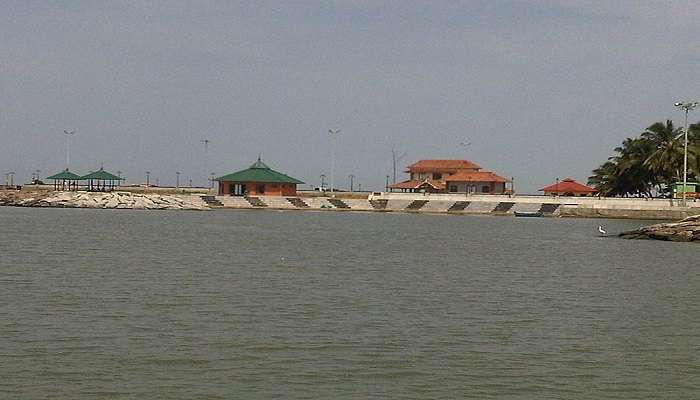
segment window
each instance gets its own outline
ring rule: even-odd
[[[449,190],[450,192],[454,192],[453,193],[458,191],[458,187],[455,185],[450,185]]]
[[[263,184],[258,184],[256,188],[256,192],[259,194],[264,194],[265,192],[265,185]]]
[[[490,187],[488,186],[482,186],[481,190],[483,194],[484,193],[489,193],[490,191]]]
[[[432,178],[434,180],[440,180],[442,178],[442,174],[440,173],[433,173]]]

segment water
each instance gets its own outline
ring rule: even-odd
[[[390,398],[413,399],[687,399],[700,397],[700,246],[692,244],[598,238],[597,227],[602,221],[611,234],[646,223],[637,221],[446,216],[368,213],[238,211],[186,212],[0,208],[0,399],[70,398],[161,399]]]

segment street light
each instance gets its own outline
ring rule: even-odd
[[[176,174],[176,189],[179,189],[179,184],[180,176],[181,172],[177,171]]]
[[[354,189],[353,183],[355,176],[352,174],[349,175],[350,181],[350,192],[353,192],[353,187]]]
[[[335,137],[342,131],[339,129],[329,129],[328,131],[331,136],[332,145],[331,160],[331,170],[330,185],[331,197],[333,197],[334,185],[334,175],[335,153],[335,141],[336,143]]]
[[[326,176],[325,174],[321,174],[320,176],[321,182],[321,187],[320,187],[322,192],[324,191],[325,185],[325,180]]]
[[[150,186],[150,171],[146,171],[145,174],[146,172],[146,185],[147,187]]]
[[[75,130],[71,131],[65,130],[63,130],[66,140],[66,168],[69,169],[70,167],[70,139],[69,141],[70,136],[74,135],[75,134]]]
[[[688,113],[700,104],[697,102],[677,102],[673,105],[685,111],[684,139],[684,156],[683,179],[683,185],[682,206],[685,208],[686,204],[687,170],[688,154]]]

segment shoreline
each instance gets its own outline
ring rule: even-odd
[[[604,198],[579,198],[536,196],[462,195],[435,195],[392,193],[373,193],[365,198],[340,194],[335,197],[298,195],[289,197],[269,196],[244,197],[207,195],[202,193],[179,194],[139,193],[127,191],[101,192],[58,192],[47,190],[0,190],[0,206],[70,208],[173,210],[200,210],[235,209],[358,212],[399,212],[412,214],[513,216],[517,213],[536,213],[543,217],[561,217],[664,220],[677,221],[700,213],[700,202],[692,202],[690,207],[680,207],[670,199]]]

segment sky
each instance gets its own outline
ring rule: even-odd
[[[331,177],[331,163],[336,187],[346,188],[352,173],[356,188],[380,190],[392,172],[391,149],[401,156],[399,171],[420,158],[468,159],[506,178],[514,177],[517,193],[534,193],[557,178],[572,177],[583,182],[624,138],[636,136],[654,122],[672,119],[681,124],[684,116],[672,103],[700,98],[700,23],[700,1],[668,1],[500,1],[329,0],[323,1],[12,1],[0,0],[0,173],[16,172],[15,181],[27,181],[36,169],[44,176],[66,168],[66,129],[77,133],[70,137],[70,168],[82,174],[100,168],[121,173],[129,182],[144,183],[147,170],[160,185],[173,185],[178,170],[182,183],[204,184],[211,171],[218,176],[249,167],[259,156],[273,168],[305,181],[307,186],[319,186],[321,173]],[[334,140],[328,133],[329,128],[342,130]],[[700,110],[690,115],[691,122],[700,120]],[[203,139],[212,141],[205,152]]]

